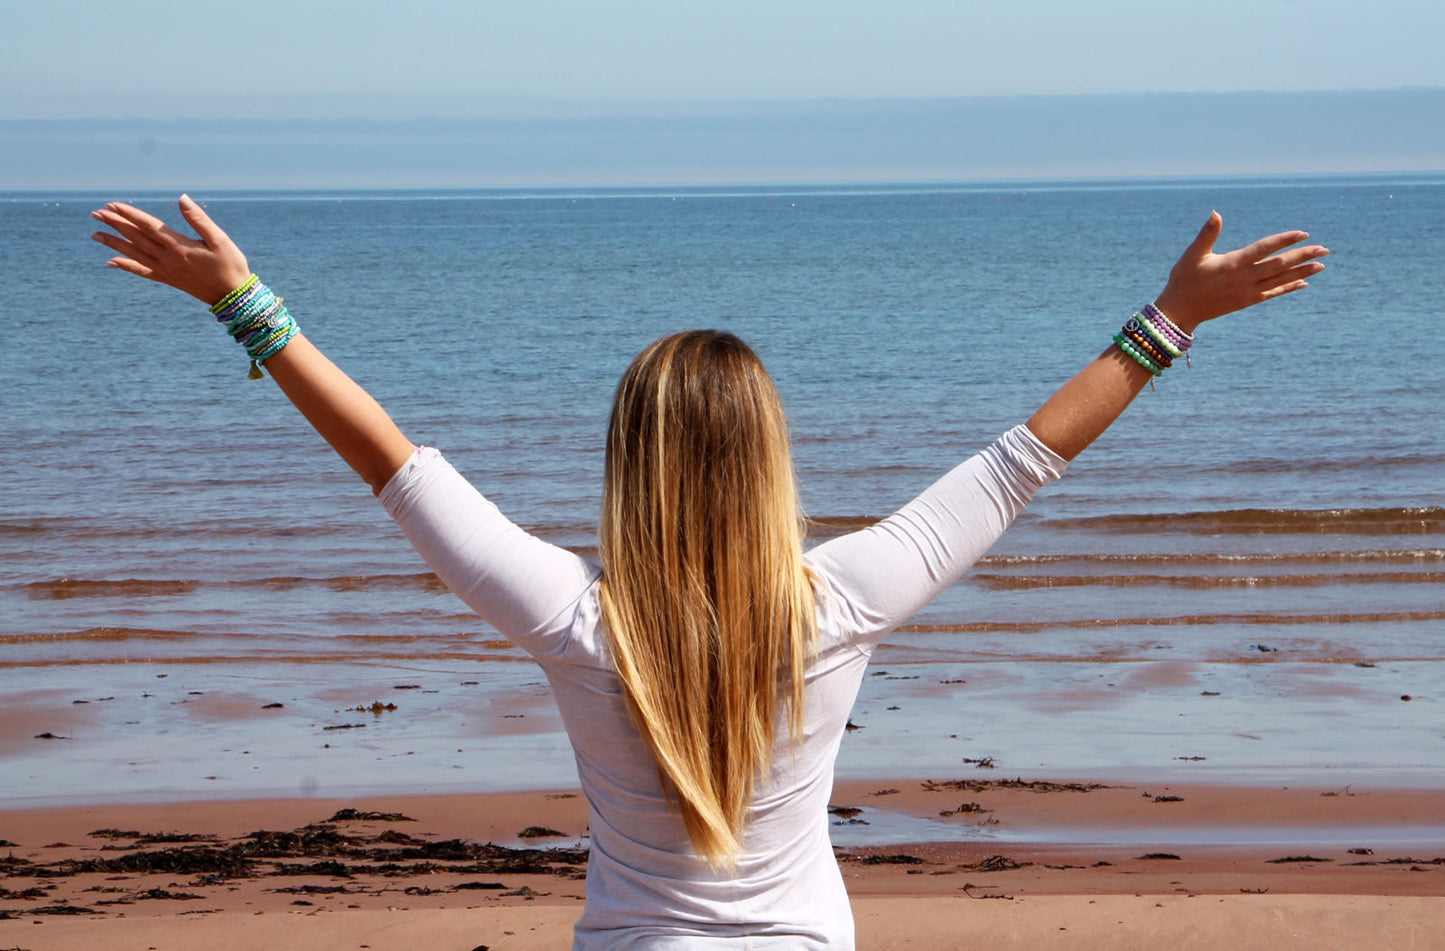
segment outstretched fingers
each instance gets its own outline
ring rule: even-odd
[[[1301,279],[1292,281],[1283,285],[1261,290],[1258,296],[1260,301],[1267,300],[1305,288],[1309,286],[1307,281]]]
[[[116,256],[107,261],[107,266],[128,272],[147,279],[160,281],[161,279],[155,269],[142,263],[134,258],[122,256]]]
[[[142,263],[146,269],[145,276],[154,277],[155,268],[160,260],[199,243],[172,230],[157,219],[137,209],[117,203],[92,212],[92,217],[118,233],[98,232],[91,237],[123,255]]]
[[[1260,239],[1232,253],[1240,259],[1249,262],[1258,262],[1308,238],[1308,232],[1297,230],[1277,233]]]
[[[1324,263],[1318,259],[1329,255],[1329,250],[1321,246],[1316,245],[1300,248],[1295,248],[1258,261],[1254,266],[1255,287],[1262,291],[1301,281],[1325,269]]]
[[[1320,245],[1296,246],[1310,238],[1304,230],[1290,230],[1272,234],[1232,251],[1216,252],[1212,250],[1220,234],[1223,219],[1214,211],[1171,271],[1169,281],[1157,301],[1158,305],[1187,331],[1209,320],[1306,287],[1308,279],[1325,268],[1319,260],[1330,252]]]
[[[101,219],[135,241],[141,241],[159,249],[178,246],[185,247],[199,245],[198,241],[173,229],[163,221],[137,208],[121,203],[110,203],[100,212],[109,212],[108,216]]]
[[[140,233],[157,242],[171,242],[194,245],[198,243],[195,239],[174,230],[162,220],[136,207],[120,202],[109,203],[106,207],[115,217],[126,222]]]
[[[123,233],[151,236],[159,234],[163,224],[159,219],[136,207],[120,202],[110,202],[92,214]]]
[[[91,239],[105,246],[120,255],[132,258],[149,256],[130,241],[109,232],[100,231],[92,234]]]
[[[149,262],[153,262],[154,258],[129,241],[109,232],[95,232],[90,236],[93,240],[116,252],[116,256],[107,261],[108,266],[151,279],[156,279],[155,271]]]
[[[156,256],[152,248],[144,241],[136,242],[108,231],[100,231],[92,234],[90,238],[115,252],[117,256],[110,259],[108,265],[146,278],[155,279],[154,265],[156,261]],[[97,213],[92,213],[94,217],[114,227],[118,227],[108,222]]]
[[[114,230],[127,242],[129,249],[152,255],[159,253],[160,246],[151,233],[139,226],[128,217],[107,207],[92,212],[92,218]],[[113,237],[107,232],[101,232],[107,237]]]
[[[111,230],[95,233],[92,238],[115,252],[118,256],[107,262],[110,266],[175,287],[207,303],[214,303],[245,280],[249,270],[244,255],[198,205],[187,196],[182,196],[179,206],[188,223],[202,236],[200,240],[172,228],[159,218],[127,203],[112,202],[92,212],[92,217]]]

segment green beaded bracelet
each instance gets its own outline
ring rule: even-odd
[[[1181,350],[1166,337],[1152,322],[1148,317],[1141,313],[1136,313],[1131,317],[1154,342],[1172,358],[1177,358],[1185,355],[1185,351]]]
[[[1122,333],[1115,333],[1113,337],[1114,342],[1121,351],[1138,363],[1156,377],[1162,376],[1162,370],[1154,361],[1137,349],[1133,345]]]
[[[251,290],[259,281],[258,275],[251,273],[246,281],[226,295],[222,299],[211,306],[210,310],[213,315],[218,315],[228,307]]]

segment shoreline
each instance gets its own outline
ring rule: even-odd
[[[836,848],[948,842],[961,846],[995,843],[1011,846],[1126,845],[1151,842],[1235,846],[1294,841],[1321,843],[1350,836],[1437,844],[1445,850],[1445,790],[1430,786],[1185,782],[1133,777],[1058,778],[1050,774],[1016,775],[1006,770],[980,767],[951,777],[837,778],[829,804]],[[578,787],[562,787],[519,790],[377,792],[307,796],[230,795],[135,798],[126,794],[106,800],[41,804],[0,799],[0,841],[8,828],[71,830],[100,817],[126,818],[122,825],[203,824],[216,836],[238,836],[263,824],[320,822],[317,813],[353,809],[368,812],[404,812],[409,808],[430,814],[455,836],[511,845],[526,845],[506,831],[510,825],[550,825],[578,843],[586,840],[586,806]],[[883,826],[879,834],[850,835],[846,829]]]
[[[878,827],[895,841],[868,843],[865,835],[836,848],[858,921],[860,948],[947,947],[987,940],[1001,947],[1218,946],[1197,936],[1213,934],[1220,943],[1253,921],[1247,949],[1337,945],[1344,935],[1375,946],[1427,947],[1445,910],[1445,794],[1429,790],[1182,785],[1153,787],[968,775],[954,780],[840,781],[832,799],[834,841]],[[427,945],[519,949],[565,946],[584,897],[586,806],[576,789],[531,792],[93,805],[0,811],[0,946],[30,949],[241,947],[382,949]],[[909,839],[910,828],[953,829],[953,838]],[[1158,837],[1162,822],[1182,843]]]

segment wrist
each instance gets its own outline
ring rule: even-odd
[[[238,268],[230,266],[220,273],[203,280],[199,279],[191,286],[180,288],[213,309],[235,294],[253,275],[243,260]]]
[[[1154,306],[1164,313],[1178,328],[1190,336],[1208,318],[1189,306],[1187,301],[1180,295],[1171,292],[1167,286],[1154,301]]]
[[[253,290],[259,282],[258,276],[253,273],[249,273],[240,280],[230,283],[228,290],[215,298],[209,305],[211,313],[219,317],[239,302]]]
[[[258,365],[281,351],[297,333],[296,323],[277,296],[252,273],[238,286],[212,305],[211,310],[227,333],[231,334],[245,349],[252,362],[250,377],[258,380],[261,376]]]
[[[1184,357],[1188,363],[1188,352],[1193,344],[1193,337],[1168,318],[1155,303],[1146,305],[1127,320],[1120,331],[1114,335],[1113,341],[1122,353],[1157,378],[1180,357]]]

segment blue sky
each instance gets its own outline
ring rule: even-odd
[[[668,0],[483,2],[479,0],[250,0],[245,5],[169,0],[5,0],[0,4],[6,55],[0,58],[0,118],[102,115],[413,115],[428,101],[437,114],[475,109],[526,109],[534,102],[922,97],[1188,91],[1372,89],[1445,85],[1445,4],[1420,0],[1218,0],[1202,4],[1149,0],[1056,0],[986,4],[941,0],[731,0],[727,3]]]
[[[465,0],[250,0],[245,5],[186,0],[0,0],[0,188],[345,187],[898,181],[1445,170],[1445,4],[1420,0],[1218,0],[1205,4],[1150,0],[1049,0],[984,4],[939,0],[739,0],[699,3],[682,0]]]

